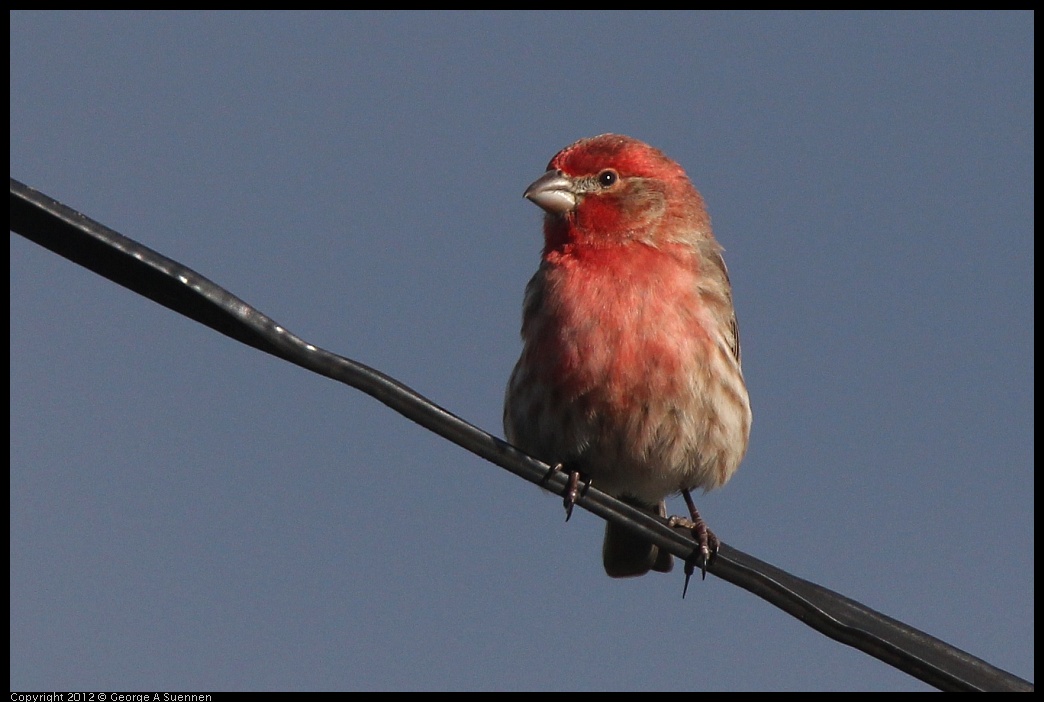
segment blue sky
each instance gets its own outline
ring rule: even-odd
[[[1029,13],[330,13],[13,13],[11,19],[11,175],[202,273],[309,341],[389,373],[463,418],[500,435],[503,387],[518,354],[521,293],[539,258],[541,212],[520,195],[558,149],[578,138],[613,130],[643,139],[680,161],[705,198],[732,275],[754,417],[750,452],[729,485],[696,501],[724,542],[909,623],[1027,679],[1034,679],[1033,398],[1033,15]],[[826,638],[744,591],[710,576],[681,600],[681,572],[622,581],[606,579],[600,564],[601,521],[582,510],[566,525],[559,500],[423,430],[358,392],[240,345],[12,235],[11,250],[11,688],[18,690],[660,689],[919,690],[926,686],[874,659]]]

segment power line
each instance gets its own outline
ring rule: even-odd
[[[10,230],[88,269],[238,341],[365,392],[420,425],[524,479],[561,494],[567,487],[568,477],[440,407],[398,381],[370,367],[307,343],[256,309],[198,273],[85,216],[12,178],[10,197]],[[831,638],[861,650],[939,689],[957,691],[1033,691],[1033,684],[916,629],[825,588],[792,575],[723,543],[706,571],[755,594]],[[669,528],[665,520],[638,510],[592,487],[582,491],[576,504],[605,519],[622,524],[685,561],[694,562],[698,548],[687,530]]]

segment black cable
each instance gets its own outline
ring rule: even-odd
[[[94,221],[11,178],[10,230],[88,269],[238,341],[365,392],[420,425],[523,478],[561,494],[566,488],[567,476],[559,471],[549,475],[549,467],[450,413],[394,379],[364,365],[310,345],[240,299],[190,269]],[[861,650],[939,689],[958,691],[1033,691],[1033,684],[920,631],[832,591],[799,578],[724,544],[707,571],[755,594],[831,638]],[[681,559],[693,559],[697,548],[688,531],[670,529],[665,520],[642,512],[591,487],[575,503],[606,520],[625,525]]]

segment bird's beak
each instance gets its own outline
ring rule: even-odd
[[[572,180],[559,171],[555,170],[549,170],[529,186],[524,193],[524,197],[548,212],[554,214],[563,214],[574,209],[577,201],[575,188]]]

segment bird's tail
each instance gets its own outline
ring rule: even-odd
[[[660,549],[623,526],[607,521],[603,547],[603,562],[606,573],[611,577],[618,578],[644,575],[651,570],[667,573],[673,569],[673,558],[671,554]],[[666,508],[664,500],[655,506],[645,505],[624,496],[622,500],[635,507],[662,517],[666,517]]]

